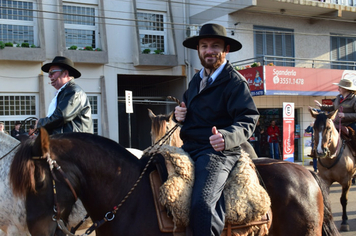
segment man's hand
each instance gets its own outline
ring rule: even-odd
[[[186,106],[184,102],[181,102],[180,106],[176,106],[175,109],[175,117],[178,122],[184,122],[186,116],[187,110]]]
[[[217,151],[223,151],[225,148],[225,144],[224,139],[221,133],[218,132],[216,127],[215,125],[212,129],[212,133],[213,135],[209,137],[210,143],[216,152]]]
[[[316,103],[316,106],[321,107],[322,106],[320,102],[316,100],[313,101]]]

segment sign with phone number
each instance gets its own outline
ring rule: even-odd
[[[304,85],[304,79],[296,78],[298,79],[294,78],[280,78],[276,76],[275,77],[273,82],[276,84],[295,85]]]

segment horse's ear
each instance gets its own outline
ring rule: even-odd
[[[49,137],[48,133],[45,128],[40,128],[39,133],[36,139],[35,140],[32,150],[33,155],[36,156],[41,156],[48,152],[49,152]]]
[[[334,120],[337,113],[338,113],[338,109],[334,111],[327,114],[327,118],[332,119],[330,120]]]
[[[174,113],[173,111],[169,113],[167,121],[169,121],[173,119]]]
[[[311,107],[308,108],[308,109],[310,113],[313,118],[317,118],[315,117],[320,113],[318,112]]]
[[[151,119],[155,118],[157,116],[151,111],[153,110],[148,109],[148,114]]]

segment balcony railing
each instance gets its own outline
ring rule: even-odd
[[[296,67],[313,68],[335,69],[350,70],[356,70],[356,61],[338,61],[324,60],[305,58],[286,57],[268,56],[261,56],[263,57],[258,57],[232,62],[232,65],[235,67],[242,68],[251,67],[252,64],[257,63],[261,65],[267,65],[272,63],[273,65],[278,66]]]

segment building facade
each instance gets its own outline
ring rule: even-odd
[[[266,65],[272,63],[277,66],[345,70],[355,70],[356,56],[356,35],[355,31],[356,9],[356,1],[340,1],[242,0],[205,2],[192,0],[170,1],[131,0],[127,1],[103,0],[77,0],[73,1],[53,0],[0,0],[0,72],[0,121],[5,121],[5,129],[9,132],[16,121],[22,121],[29,117],[44,117],[56,90],[50,86],[48,75],[41,72],[41,66],[59,55],[71,58],[82,75],[76,82],[88,93],[92,105],[95,133],[108,137],[127,147],[131,145],[136,148],[143,149],[150,145],[150,120],[148,116],[147,108],[152,109],[156,114],[171,112],[176,104],[166,98],[172,96],[180,99],[194,73],[201,68],[196,51],[183,48],[182,43],[185,38],[198,34],[200,25],[207,23],[216,23],[226,26],[228,35],[240,41],[243,47],[239,52],[228,54],[228,60],[238,67],[245,67],[256,62]],[[283,102],[294,102],[296,111],[296,123],[300,129],[300,136],[312,120],[307,110],[308,106],[314,106],[314,100],[331,99],[334,95],[329,93],[314,95],[263,95],[254,97],[257,106],[266,117],[280,119],[280,111]],[[125,90],[133,91],[133,114],[127,114],[125,110]],[[303,154],[302,138],[295,143],[299,148],[295,158],[301,161]]]

